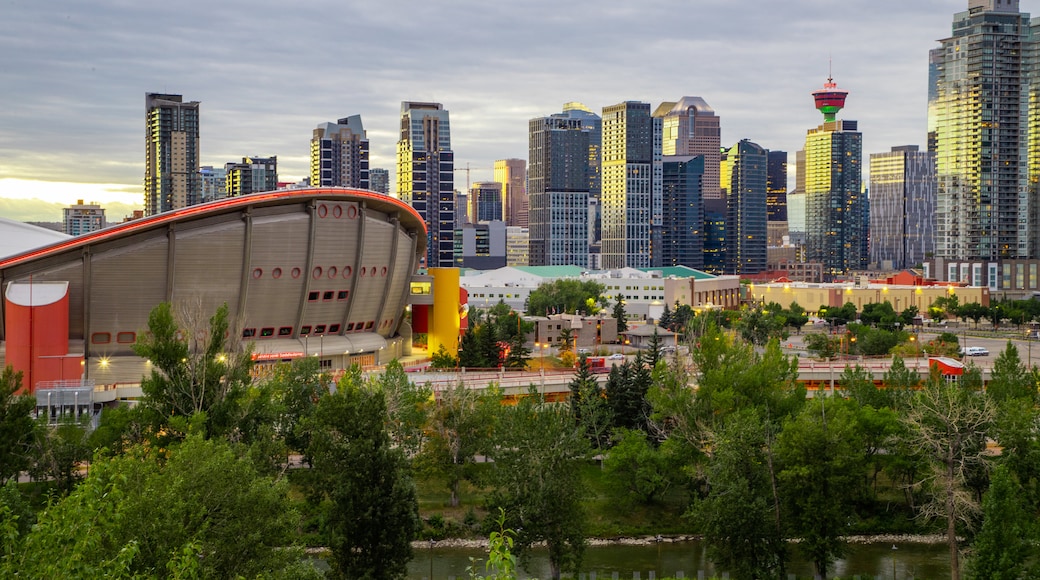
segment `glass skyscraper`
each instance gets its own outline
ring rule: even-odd
[[[720,177],[726,204],[726,247],[725,270],[727,274],[754,274],[766,270],[767,226],[767,179],[768,151],[749,140],[743,140],[723,153],[720,168]]]
[[[629,267],[642,268],[654,266],[652,255],[660,260],[660,251],[654,253],[652,240],[655,229],[659,235],[662,221],[663,201],[661,194],[661,121],[652,117],[649,103],[627,101],[603,108],[602,122],[601,227],[601,266],[606,269]]]
[[[397,192],[400,199],[413,207],[426,220],[428,243],[425,267],[455,267],[454,238],[456,217],[456,204],[454,188],[454,156],[451,148],[449,114],[440,103],[407,102],[402,102],[401,111],[400,136],[397,146]]]
[[[1029,14],[1019,12],[1019,0],[968,0],[968,10],[954,14],[951,35],[929,54],[929,147],[934,147],[937,178],[936,232],[935,237],[936,274],[939,278],[998,288],[1002,261],[1038,258],[1037,180],[1040,171],[1037,99],[1038,52],[1036,26],[1031,27]]]
[[[891,152],[870,155],[870,262],[873,267],[881,269],[902,269],[919,267],[933,251],[936,193],[934,152],[919,151],[918,146],[892,147]]]
[[[705,163],[704,156],[663,156],[663,199],[665,219],[663,223],[663,232],[661,250],[663,267],[684,266],[700,270],[704,268],[704,208],[701,186],[705,171]]]
[[[535,266],[570,265],[587,266],[589,255],[589,235],[588,202],[590,194],[589,165],[590,143],[592,135],[581,119],[565,114],[555,114],[529,120],[528,188],[529,210],[529,264]]]

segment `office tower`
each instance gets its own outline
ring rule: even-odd
[[[601,159],[602,125],[601,117],[593,112],[582,103],[573,101],[563,104],[562,113],[565,117],[580,120],[581,128],[589,133],[588,166],[589,193],[591,197],[598,199],[601,191]]]
[[[199,173],[201,181],[201,193],[199,203],[205,203],[225,198],[227,190],[226,183],[227,173],[225,168],[209,166],[204,166],[199,169]]]
[[[454,183],[454,157],[451,147],[449,113],[440,103],[411,102],[405,101],[401,106],[400,138],[397,144],[397,193],[399,198],[413,207],[426,221],[428,238],[426,267],[454,267],[455,196]]]
[[[471,209],[469,194],[464,192],[455,191],[455,213],[456,233],[463,226],[472,223],[470,215]],[[455,247],[458,248],[462,247],[456,242]]]
[[[744,139],[721,154],[720,174],[723,196],[726,201],[726,247],[725,268],[726,274],[754,274],[766,270],[767,226],[767,182],[768,152],[759,145]]]
[[[1011,280],[1022,277],[1022,263],[1015,265],[1018,271],[1012,274],[1010,260],[1035,260],[1038,256],[1036,176],[1040,169],[1039,148],[1030,145],[1038,139],[1037,124],[1037,35],[1027,14],[1019,12],[1019,0],[968,0],[968,10],[954,14],[951,35],[929,54],[929,129],[934,132],[937,180],[935,271],[930,272],[941,280],[962,281],[995,289],[1023,289],[1023,285]],[[1032,288],[1036,288],[1035,274],[1031,274]]]
[[[226,197],[232,197],[277,190],[277,155],[268,158],[250,157],[244,157],[241,163],[225,163],[226,181]]]
[[[389,195],[389,171],[384,168],[372,168],[369,172],[370,189],[377,192],[385,195]]]
[[[497,182],[475,182],[470,189],[470,203],[472,208],[470,212],[472,222],[477,223],[496,221],[504,221],[504,205],[502,184]]]
[[[201,193],[201,181],[198,174],[199,162],[199,101],[184,103],[181,95],[152,93],[146,93],[146,159],[144,184],[145,192],[145,215],[152,215],[197,204]]]
[[[856,270],[865,269],[869,258],[867,251],[868,235],[865,210],[866,197],[862,189],[862,136],[855,121],[836,120],[836,114],[843,108],[847,91],[840,90],[830,77],[823,88],[813,92],[816,108],[824,115],[824,123],[807,132],[805,148],[806,242],[806,260],[823,263],[825,277],[830,279]]]
[[[686,96],[675,102],[664,102],[654,111],[654,117],[662,119],[662,154],[668,156],[684,156],[701,155],[705,157],[705,175],[703,190],[705,199],[721,199],[719,169],[721,145],[720,134],[720,119],[703,98]]]
[[[886,270],[918,267],[933,251],[933,240],[935,225],[936,184],[934,152],[919,151],[918,145],[892,147],[891,152],[870,155],[870,262],[873,267]]]
[[[727,238],[726,234],[727,222],[727,208],[725,199],[704,199],[703,203],[704,207],[704,244],[703,261],[704,271],[716,275],[724,274],[727,261]]]
[[[312,133],[310,157],[310,182],[313,187],[343,187],[365,189],[370,189],[369,158],[369,142],[359,114],[340,119],[335,123],[321,123]]]
[[[528,170],[529,212],[529,265],[575,265],[586,267],[588,263],[588,208],[589,190],[588,163],[590,132],[584,128],[581,120],[561,113],[529,120],[529,166]]]
[[[652,117],[649,103],[627,101],[603,108],[602,123],[601,209],[602,215],[601,250],[602,268],[609,269],[628,267],[643,268],[652,266],[652,234],[655,229],[660,232],[663,199],[661,195],[661,179],[654,180],[655,171],[659,174],[661,166],[661,121]],[[661,256],[659,247],[657,257]]]
[[[529,266],[529,250],[530,244],[529,233],[529,229],[525,227],[513,226],[507,226],[506,231],[506,266]]]
[[[496,220],[486,222],[466,225],[456,231],[456,244],[460,249],[460,255],[457,259],[461,267],[482,270],[498,269],[507,265],[507,227],[504,221]]]
[[[528,213],[529,209],[526,188],[526,160],[512,158],[494,161],[494,181],[501,184],[505,205],[505,220],[509,226],[528,227]]]
[[[666,217],[663,223],[662,250],[662,267],[683,266],[700,270],[704,268],[704,208],[701,187],[705,172],[704,163],[704,156],[663,156],[663,210]]]
[[[767,180],[767,246],[779,246],[783,244],[783,238],[788,235],[787,188],[788,154],[784,151],[768,151]]]
[[[84,204],[83,200],[78,200],[76,204],[63,209],[63,232],[71,236],[76,236],[106,228],[105,209],[96,203]]]

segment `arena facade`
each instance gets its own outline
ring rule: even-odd
[[[411,352],[411,327],[405,319],[409,304],[433,305],[429,277],[417,274],[421,259],[426,253],[425,223],[414,209],[394,198],[368,191],[336,188],[319,188],[280,191],[230,198],[148,217],[0,258],[0,286],[5,292],[0,307],[0,354],[3,362],[24,373],[23,385],[41,398],[44,392],[103,400],[117,397],[97,395],[127,385],[137,386],[149,365],[130,350],[138,335],[146,330],[149,313],[159,302],[168,301],[178,310],[209,316],[224,302],[228,305],[234,328],[245,343],[253,342],[254,358],[260,366],[304,356],[318,356],[324,368],[341,369],[353,364],[378,365]]]

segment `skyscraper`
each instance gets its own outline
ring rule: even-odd
[[[199,174],[199,101],[184,103],[182,95],[151,93],[146,93],[146,155],[144,184],[145,196],[145,215],[152,215],[197,204],[201,196],[201,180]]]
[[[725,271],[729,274],[754,274],[766,270],[767,198],[767,178],[768,152],[757,144],[745,139],[723,152],[720,168],[720,177],[727,210],[725,235],[726,243]]]
[[[1040,168],[1038,141],[1037,78],[1037,25],[1031,29],[1029,14],[1019,12],[1019,0],[968,0],[968,10],[954,14],[951,36],[940,41],[940,47],[929,54],[929,129],[933,133],[936,156],[937,192],[934,275],[941,280],[966,281],[975,285],[987,285],[992,289],[1025,289],[1024,264],[1010,264],[1014,260],[1033,260],[1030,288],[1036,289],[1036,261],[1038,257],[1037,178]]]
[[[662,250],[662,267],[683,266],[700,270],[704,268],[704,208],[701,186],[705,171],[704,166],[704,156],[663,156],[663,202],[665,219],[663,223]]]
[[[767,180],[767,246],[780,246],[783,242],[783,237],[788,235],[787,185],[788,155],[786,151],[768,151]]]
[[[494,161],[494,180],[501,184],[505,203],[505,220],[509,226],[527,227],[529,207],[526,188],[526,170],[527,162],[523,159],[506,159]]]
[[[866,228],[866,197],[862,190],[862,137],[856,121],[836,120],[836,114],[843,108],[847,92],[840,89],[830,78],[823,88],[813,93],[817,109],[824,114],[824,123],[808,131],[805,144],[806,246],[807,260],[823,263],[825,277],[832,278],[852,271],[866,268],[868,261],[868,232]]]
[[[601,185],[602,238],[601,253],[602,267],[608,269],[628,267],[643,268],[652,266],[652,233],[655,227],[660,234],[663,199],[660,178],[654,179],[654,173],[661,174],[661,121],[651,116],[649,103],[627,101],[603,108],[602,123],[602,162]],[[659,260],[661,256],[659,247],[656,255]]]
[[[554,114],[547,117],[536,118],[529,121],[529,166],[528,170],[529,204],[529,265],[588,265],[588,237],[589,227],[588,214],[589,182],[588,164],[590,132],[583,127],[582,120],[563,114]]]
[[[500,182],[475,182],[470,189],[470,202],[472,209],[470,213],[473,223],[484,223],[494,221],[503,221],[504,208],[502,186]]]
[[[920,151],[917,145],[892,148],[891,152],[870,155],[870,264],[879,269],[900,269],[917,267],[932,253],[935,224],[935,202],[936,198],[934,153]]]
[[[719,166],[721,145],[720,119],[702,97],[685,96],[676,102],[665,102],[658,106],[654,113],[654,117],[662,119],[662,154],[667,156],[676,155],[681,156],[702,155],[705,159],[705,172],[703,190],[705,199],[721,199]]]
[[[310,184],[315,187],[344,187],[366,189],[370,189],[369,160],[369,142],[359,114],[340,119],[335,123],[322,123],[312,132],[310,162]]]
[[[388,196],[389,193],[389,171],[384,168],[373,168],[369,170],[370,189]]]
[[[225,164],[226,180],[226,197],[233,197],[277,190],[277,156],[267,158],[251,157],[244,157],[241,163],[234,162]]]
[[[455,200],[454,185],[454,157],[451,147],[449,113],[440,103],[402,102],[401,111],[400,137],[397,146],[397,192],[400,199],[413,207],[426,221],[428,233],[426,267],[454,267]]]

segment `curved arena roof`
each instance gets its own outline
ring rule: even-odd
[[[256,340],[256,351],[265,354],[316,342],[326,349],[341,349],[339,353],[377,350],[398,333],[411,279],[426,248],[425,222],[413,208],[393,198],[362,190],[321,188],[280,191],[230,198],[137,220],[0,259],[0,289],[12,283],[68,282],[70,351],[81,352],[86,358],[130,356],[136,333],[146,330],[149,311],[164,300],[209,316],[225,301],[245,340]],[[138,381],[141,369],[135,365],[117,380]],[[0,301],[0,339],[6,339],[4,307]]]

